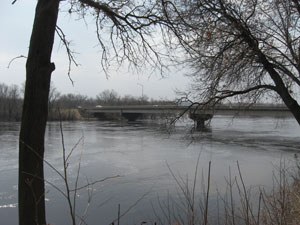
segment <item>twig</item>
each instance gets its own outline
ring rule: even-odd
[[[63,162],[64,180],[66,190],[67,200],[73,225],[76,225],[76,221],[75,214],[76,208],[75,210],[76,205],[73,205],[71,201],[70,190],[68,179],[67,169],[66,152],[64,140],[63,130],[62,126],[62,122],[61,119],[59,124],[60,126],[60,130],[62,141],[63,158]],[[61,117],[60,109],[58,109],[59,113],[59,117],[61,118]]]
[[[261,191],[260,190],[259,201],[258,210],[257,221],[257,225],[261,224],[260,223],[260,218],[261,204],[262,198],[263,196],[261,195],[263,195]]]
[[[118,204],[118,216],[117,225],[120,225],[120,204]]]
[[[233,191],[232,189],[234,182],[232,184],[231,169],[229,166],[229,186],[230,198],[231,212],[232,220],[232,224],[235,225],[235,215],[234,206],[233,195]],[[236,183],[237,185],[239,184],[237,183]]]
[[[209,161],[209,165],[208,178],[207,183],[208,187],[207,185],[206,201],[204,220],[204,225],[207,225],[208,223],[208,202],[209,196],[210,186],[210,182],[211,166],[211,161]]]
[[[240,179],[242,183],[243,190],[246,203],[246,220],[247,224],[250,224],[249,215],[249,200],[247,195],[247,191],[245,185],[241,172],[239,165],[239,163],[237,160],[237,165]]]
[[[74,86],[74,82],[71,77],[71,69],[72,63],[77,67],[79,64],[76,62],[74,54],[76,53],[72,51],[70,47],[71,42],[69,41],[67,41],[66,36],[62,29],[56,25],[56,27],[55,29],[57,34],[65,47],[67,53],[68,59],[68,73],[67,73],[70,80],[73,86]]]
[[[12,58],[8,64],[7,68],[10,68],[11,63],[17,59],[22,58],[28,58],[26,56],[22,55]],[[13,1],[15,2],[17,0]],[[14,4],[13,2],[12,4]]]
[[[68,191],[72,192],[76,191],[81,190],[90,186],[94,185],[94,184],[102,182],[107,180],[121,177],[120,175],[116,175],[116,176],[105,177],[105,178],[99,180],[93,181],[95,182],[87,183],[86,185],[79,187],[76,189],[71,189]]]
[[[133,208],[142,200],[149,194],[151,190],[149,191],[144,194],[133,204],[126,209],[128,210],[126,210],[121,214],[117,216],[119,217],[111,222],[114,223],[124,216]]]

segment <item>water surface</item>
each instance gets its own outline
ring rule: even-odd
[[[95,184],[91,188],[80,191],[77,196],[78,213],[81,214],[87,204],[88,192],[91,196],[91,202],[86,220],[88,224],[110,224],[117,216],[119,204],[122,215],[128,208],[132,208],[125,216],[121,218],[122,224],[137,224],[144,220],[150,219],[155,220],[153,209],[159,207],[158,201],[163,202],[168,196],[172,196],[176,199],[180,191],[169,168],[179,180],[193,180],[197,159],[200,153],[198,180],[200,184],[202,174],[206,178],[209,161],[212,161],[211,184],[212,199],[217,188],[220,192],[226,191],[226,182],[224,177],[228,177],[229,166],[233,177],[238,175],[236,163],[239,162],[245,183],[249,187],[269,187],[272,183],[272,172],[283,158],[288,164],[293,158],[294,154],[298,153],[300,144],[300,129],[293,117],[285,119],[248,117],[231,119],[231,117],[218,116],[213,119],[209,129],[204,132],[191,132],[192,121],[185,120],[178,123],[171,133],[161,127],[162,123],[158,121],[144,121],[129,124],[125,122],[97,121],[63,122],[63,129],[64,143],[67,153],[76,145],[68,166],[70,184],[74,185],[76,180],[79,162],[81,167],[79,185],[109,177],[120,176]],[[11,123],[1,122],[0,127],[0,216],[1,224],[17,224],[17,179],[18,141],[19,123]],[[63,181],[54,170],[45,165],[46,180],[50,182],[46,185],[47,195],[47,222],[53,224],[70,224],[66,200],[49,183],[64,191],[64,185]],[[46,160],[62,173],[62,139],[59,122],[48,122],[46,137]],[[197,190],[201,189],[199,183]]]

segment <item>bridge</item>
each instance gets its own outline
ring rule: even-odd
[[[227,104],[225,105],[217,105],[213,107],[206,107],[194,105],[190,106],[174,105],[134,105],[112,106],[98,106],[91,108],[81,108],[81,112],[87,115],[101,119],[106,119],[113,115],[121,116],[125,118],[129,121],[134,121],[140,117],[145,114],[150,115],[160,114],[161,115],[166,115],[179,116],[184,113],[188,114],[190,119],[194,120],[197,124],[197,128],[203,128],[205,125],[205,121],[209,120],[215,115],[226,115],[253,116],[262,116],[285,117],[293,116],[285,105],[258,104],[249,106],[250,105],[245,105],[233,104],[231,105]]]

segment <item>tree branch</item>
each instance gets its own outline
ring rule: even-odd
[[[72,63],[76,66],[80,65],[76,62],[74,54],[75,54],[75,52],[71,50],[70,46],[71,42],[69,41],[67,41],[66,36],[63,31],[60,27],[56,25],[55,32],[56,30],[56,33],[59,37],[62,42],[64,47],[65,47],[67,53],[68,59],[68,76],[72,84],[73,85],[74,85],[74,81],[71,78],[71,74],[70,76],[71,70]]]
[[[246,94],[252,91],[258,90],[261,89],[267,89],[272,90],[278,92],[278,88],[272,85],[257,85],[257,86],[249,88],[244,90],[238,91],[229,90],[225,90],[217,91],[222,94],[219,96],[215,96],[216,99],[224,99],[230,97],[232,97],[238,95]]]
[[[12,58],[8,64],[7,68],[10,68],[11,63],[17,59],[22,58],[26,58],[27,60],[27,57],[23,55],[19,55],[21,56],[14,57],[13,60]]]
[[[295,7],[297,10],[300,16],[300,4],[298,0],[292,0],[292,1],[295,5]]]

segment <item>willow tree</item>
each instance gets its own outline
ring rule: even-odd
[[[177,37],[177,44],[181,45],[187,55],[186,61],[193,69],[191,76],[194,82],[193,89],[197,100],[202,103],[215,102],[231,97],[255,102],[259,99],[264,98],[268,95],[277,97],[283,101],[300,125],[300,107],[298,101],[300,81],[300,3],[296,0],[203,0],[196,1],[192,0],[178,0],[170,1],[162,0],[165,15],[168,19],[172,33]]]
[[[37,3],[26,65],[26,80],[24,101],[20,134],[19,141],[19,184],[18,188],[19,196],[19,225],[39,225],[46,224],[45,213],[45,194],[43,165],[44,159],[44,138],[48,109],[49,90],[51,79],[51,75],[55,68],[55,64],[50,60],[56,32],[58,38],[62,41],[66,48],[70,64],[75,63],[69,43],[66,39],[62,29],[57,26],[57,21],[59,10],[61,0],[38,0]],[[121,63],[127,60],[130,65],[142,67],[145,63],[149,63],[153,65],[160,65],[160,56],[151,44],[152,25],[156,25],[162,23],[159,17],[159,13],[154,2],[150,1],[143,1],[121,0],[117,1],[79,0],[66,0],[63,5],[64,9],[68,7],[68,12],[77,14],[82,18],[89,16],[94,17],[96,33],[100,44],[102,48],[101,62],[104,70],[111,62],[112,58],[119,63]]]

